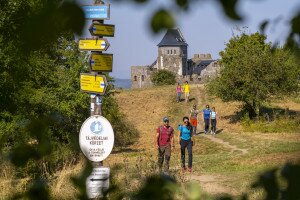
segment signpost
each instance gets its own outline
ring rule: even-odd
[[[108,5],[83,5],[81,7],[85,15],[85,19],[100,19],[98,20],[109,19],[110,17],[110,6]]]
[[[92,71],[110,72],[112,72],[113,54],[103,54],[93,53],[93,51],[90,57],[90,66]]]
[[[113,37],[114,35],[115,27],[114,25],[104,24],[92,23],[89,29],[89,30],[92,36],[102,36]]]
[[[108,49],[109,45],[110,45],[106,39],[101,38],[99,39],[80,39],[79,42],[79,50],[84,50],[93,51],[91,50],[106,51]]]
[[[114,134],[113,129],[110,123],[106,118],[102,117],[102,95],[104,95],[108,84],[105,76],[100,74],[103,72],[111,72],[112,70],[113,54],[102,54],[102,51],[106,51],[110,45],[108,41],[103,36],[114,37],[115,25],[103,24],[103,20],[110,18],[110,5],[105,3],[101,0],[94,0],[94,5],[83,5],[82,8],[86,19],[91,19],[93,21],[89,28],[92,38],[86,39],[80,39],[78,49],[84,51],[92,51],[89,61],[90,69],[90,74],[84,73],[80,74],[80,89],[84,92],[90,93],[91,101],[90,107],[91,115],[82,125],[79,135],[79,142],[81,150],[86,157],[91,161],[94,167],[92,172],[86,180],[87,197],[91,199],[99,198],[104,196],[103,191],[109,188],[109,181],[110,169],[106,167],[103,167],[103,160],[107,158],[113,149],[114,141]]]
[[[103,197],[103,191],[107,190],[109,187],[109,181],[110,169],[106,167],[95,167],[97,168],[93,168],[93,170],[91,174],[87,177],[86,181],[87,193],[88,197],[93,199],[96,198]]]
[[[80,85],[81,91],[86,92],[94,93],[99,94],[104,94],[106,89],[107,85],[106,77],[103,75],[95,75],[82,73],[81,75],[80,73]]]
[[[113,129],[111,125],[107,119],[99,115],[94,115],[85,120],[81,128],[79,136],[79,141],[80,147],[84,155],[90,160],[94,162],[99,162],[105,160],[111,152],[113,148],[114,142],[114,134]]]

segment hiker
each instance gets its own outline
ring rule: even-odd
[[[180,131],[180,134],[178,134],[179,138],[179,143],[181,147],[181,164],[183,172],[186,171],[185,158],[185,150],[187,147],[188,153],[188,171],[191,172],[192,172],[192,156],[193,158],[192,151],[192,147],[195,143],[192,132],[192,127],[189,121],[189,118],[187,117],[183,117],[183,123],[185,124],[177,126],[179,131]]]
[[[189,115],[190,122],[193,128],[193,132],[192,130],[193,135],[196,135],[198,120],[198,115],[199,111],[196,109],[196,105],[193,105],[193,107],[190,112],[190,117]]]
[[[169,124],[169,119],[168,117],[164,117],[163,120],[163,125],[159,126],[156,131],[155,145],[158,150],[158,166],[161,173],[162,169],[162,168],[164,160],[165,160],[165,172],[168,173],[169,171],[169,165],[171,154],[171,143],[173,148],[175,147],[174,138],[174,130]]]
[[[216,117],[217,113],[215,110],[215,107],[212,107],[212,109],[210,113],[211,121],[211,134],[215,134],[214,135],[216,134],[216,127],[217,121]]]
[[[181,100],[182,87],[181,87],[180,83],[178,83],[176,89],[176,102],[180,102]]]
[[[188,83],[188,81],[186,81],[183,87],[183,89],[185,96],[185,102],[188,102],[189,100],[190,91],[190,87]]]
[[[207,134],[209,130],[210,117],[210,113],[211,111],[208,104],[207,106],[206,104],[206,108],[202,110],[203,114],[204,122],[204,128],[205,126],[204,131],[204,133]]]

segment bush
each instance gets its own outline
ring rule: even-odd
[[[157,72],[153,73],[152,78],[151,76],[151,80],[155,86],[167,85],[171,85],[176,83],[176,75],[174,73],[167,70],[158,70]]]

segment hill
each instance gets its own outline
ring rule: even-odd
[[[249,190],[251,184],[255,181],[258,174],[264,170],[283,165],[286,161],[295,162],[300,161],[300,135],[299,131],[290,133],[274,133],[244,132],[244,129],[240,121],[235,120],[236,114],[240,109],[240,103],[224,103],[217,99],[211,97],[206,94],[203,85],[191,85],[191,101],[187,103],[184,102],[176,103],[175,98],[175,90],[173,86],[167,86],[144,89],[123,91],[116,95],[116,98],[121,111],[126,117],[137,129],[140,133],[140,137],[139,142],[127,149],[121,150],[110,156],[107,162],[111,165],[122,163],[127,166],[127,175],[130,177],[139,172],[141,177],[154,172],[157,158],[157,153],[154,144],[155,130],[162,122],[163,115],[170,117],[170,124],[176,129],[178,124],[181,124],[182,116],[188,116],[190,110],[193,104],[196,104],[198,109],[202,109],[207,104],[215,106],[220,118],[217,126],[219,130],[216,136],[200,134],[196,136],[196,144],[193,150],[194,155],[193,164],[193,172],[190,174],[182,174],[180,168],[179,143],[171,158],[171,173],[176,177],[184,182],[193,180],[199,183],[203,190],[210,194],[215,195],[223,193],[228,193],[234,195],[238,195]],[[276,101],[274,105],[289,109],[296,113],[296,118],[300,119],[300,104],[290,100]],[[251,195],[255,199],[259,198],[262,193],[261,191],[251,191]],[[198,131],[203,130],[203,123],[200,121]],[[132,178],[136,184],[140,183],[138,178]]]

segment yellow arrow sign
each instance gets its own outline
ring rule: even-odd
[[[92,93],[103,94],[105,93],[105,88],[106,90],[107,84],[106,77],[102,75],[98,75],[86,74],[82,73],[81,75],[80,73],[80,85],[81,91],[86,92]]]
[[[108,72],[112,72],[113,54],[102,54],[92,53],[90,57],[90,66],[92,71]]]
[[[79,50],[88,50],[93,51],[91,50],[106,51],[108,49],[109,45],[110,45],[106,39],[100,38],[102,39],[80,39],[79,42]]]
[[[102,36],[113,37],[114,35],[115,27],[114,25],[104,24],[100,24],[94,23],[90,26],[89,30],[91,34],[91,35],[96,36]]]

